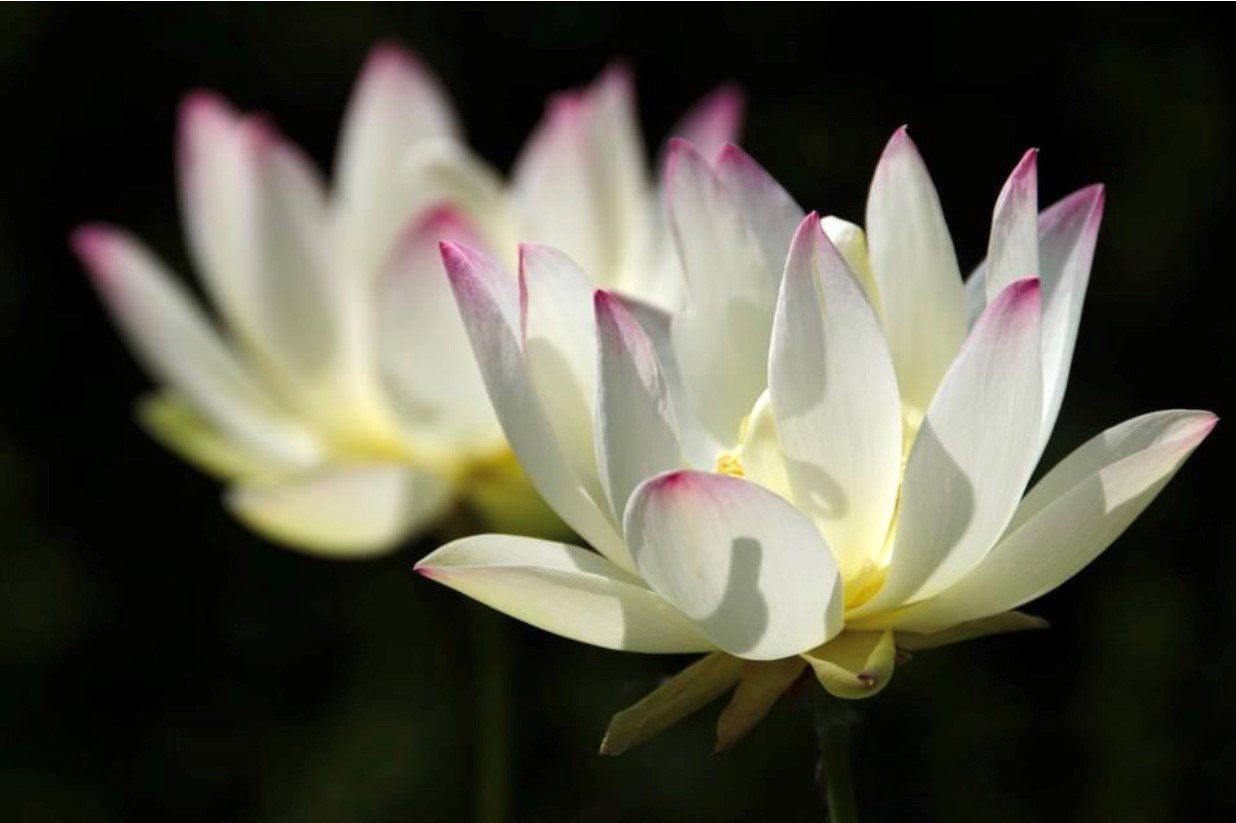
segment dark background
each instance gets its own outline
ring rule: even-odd
[[[203,84],[220,89],[243,107],[266,109],[325,166],[353,76],[375,38],[398,37],[434,65],[455,98],[475,148],[506,169],[551,90],[589,80],[612,55],[632,60],[651,148],[687,103],[723,79],[743,83],[750,99],[745,145],[807,206],[861,220],[867,182],[885,139],[908,122],[937,181],[965,270],[983,254],[993,197],[1025,147],[1039,146],[1043,204],[1097,179],[1108,183],[1108,204],[1069,391],[1048,463],[1102,428],[1152,408],[1189,407],[1226,411],[1232,361],[1234,46],[1224,10],[1182,6],[605,6],[439,6],[4,7],[0,12],[0,86],[5,166],[0,209],[0,333],[4,334],[0,445],[0,819],[15,821],[422,821],[467,819],[475,741],[466,601],[410,573],[431,540],[374,563],[334,564],[276,548],[240,529],[218,506],[218,487],[144,438],[131,419],[131,402],[148,384],[122,348],[64,243],[74,223],[100,217],[132,227],[178,266],[185,258],[174,202],[171,155],[174,110],[181,92]],[[862,706],[855,765],[866,820],[1228,820],[1236,809],[1236,656],[1229,423],[1222,425],[1143,518],[1091,568],[1031,609],[1052,619],[1051,631],[979,642],[915,656],[880,697]],[[788,700],[732,754],[710,755],[715,708],[619,760],[594,754],[607,719],[684,662],[588,649],[506,621],[515,649],[517,819],[544,821],[820,820],[804,707]]]

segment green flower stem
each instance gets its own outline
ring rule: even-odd
[[[816,780],[827,810],[829,823],[856,823],[859,819],[851,765],[850,748],[851,733],[857,717],[848,706],[843,706],[839,700],[831,697],[821,688],[811,684],[811,714],[816,737],[819,758],[817,763]]]
[[[504,616],[474,601],[470,606],[474,656],[475,719],[476,723],[475,743],[473,819],[478,823],[506,823],[510,818],[512,752],[514,728],[512,690],[512,655],[509,635]]]

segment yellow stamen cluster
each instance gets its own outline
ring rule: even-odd
[[[744,477],[744,472],[742,464],[736,455],[729,453],[723,453],[717,459],[715,469],[717,473],[724,474],[736,477]]]

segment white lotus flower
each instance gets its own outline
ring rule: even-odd
[[[337,556],[366,556],[389,550],[414,531],[440,521],[458,501],[498,528],[535,533],[563,533],[513,461],[492,411],[442,269],[436,243],[451,238],[482,246],[519,231],[569,244],[583,257],[615,259],[618,237],[648,260],[656,255],[660,213],[646,183],[627,76],[613,69],[587,93],[562,97],[527,149],[510,187],[494,181],[463,149],[455,114],[435,79],[404,50],[385,44],[374,49],[357,83],[340,135],[335,183],[329,191],[308,159],[260,116],[240,114],[213,92],[191,93],[181,108],[177,155],[181,204],[192,260],[220,323],[207,315],[154,254],[130,234],[99,224],[77,230],[72,243],[139,358],[163,388],[140,405],[140,418],[154,437],[190,461],[230,484],[226,504],[244,523],[280,542],[312,552]],[[690,114],[680,129],[696,138],[720,143],[733,137],[740,109],[735,93],[722,89]],[[584,239],[581,222],[595,206],[596,231]]]
[[[561,543],[500,535],[470,537],[448,544],[419,563],[421,573],[535,626],[587,643],[637,652],[710,653],[612,722],[602,751],[621,752],[738,684],[718,726],[718,746],[728,746],[762,717],[779,695],[810,666],[825,689],[841,697],[869,697],[889,682],[897,652],[1044,624],[1013,609],[1062,584],[1106,548],[1148,504],[1217,421],[1207,412],[1163,410],[1116,425],[1080,447],[1022,496],[1060,407],[1102,210],[1103,189],[1087,187],[1038,214],[1034,152],[1020,163],[997,200],[987,260],[969,283],[977,317],[969,324],[962,280],[933,185],[905,130],[895,133],[878,165],[867,205],[868,240],[856,225],[804,213],[774,180],[739,149],[727,145],[711,164],[684,142],[673,146],[668,175],[669,212],[688,291],[685,309],[671,317],[600,292],[564,254],[541,246],[523,246],[518,289],[486,257],[460,244],[443,244],[448,270],[497,414],[522,465],[552,508],[600,553]]]

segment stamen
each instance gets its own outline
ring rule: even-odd
[[[738,477],[744,477],[744,472],[742,464],[737,456],[731,453],[723,453],[717,458],[715,470],[718,473]]]

